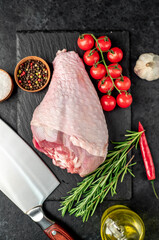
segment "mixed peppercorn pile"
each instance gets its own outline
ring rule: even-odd
[[[18,71],[17,70],[17,75],[18,81],[22,88],[32,91],[37,90],[43,87],[45,84],[47,80],[48,76],[48,71],[45,65],[41,61],[37,60],[27,60],[27,61],[20,65]]]

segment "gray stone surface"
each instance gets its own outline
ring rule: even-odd
[[[135,62],[140,54],[146,52],[150,52],[159,53],[158,37],[159,21],[159,2],[156,0],[148,1],[128,0],[111,1],[105,0],[75,1],[71,0],[51,1],[52,0],[44,1],[40,0],[16,1],[4,1],[0,0],[0,68],[5,69],[13,76],[14,68],[16,64],[16,30],[77,30],[83,32],[90,30],[96,31],[105,30],[125,30],[130,32],[130,64],[132,84],[131,90],[134,100],[132,106],[132,129],[136,131],[138,121],[141,120],[145,128],[156,168],[156,187],[159,192],[159,183],[158,179],[159,173],[159,164],[158,160],[159,150],[158,146],[159,138],[159,110],[158,106],[159,100],[159,81],[149,83],[138,78],[133,72]],[[151,183],[147,181],[140,152],[137,151],[136,158],[137,164],[134,168],[134,172],[136,176],[133,180],[133,195],[131,200],[124,201],[109,201],[105,202],[97,209],[95,217],[91,218],[88,223],[84,224],[73,216],[66,216],[63,220],[57,210],[59,202],[48,201],[44,207],[48,215],[53,218],[55,217],[62,223],[68,227],[70,231],[76,234],[75,239],[87,239],[91,240],[100,239],[100,219],[104,210],[111,205],[119,203],[125,204],[138,213],[143,218],[146,229],[146,240],[158,240],[159,236],[159,222],[158,218],[159,210],[159,202],[155,198],[152,191]],[[37,240],[47,239],[40,229],[12,203],[0,192],[0,240],[19,240],[22,238],[26,240],[30,239]],[[0,104],[0,116],[16,130],[17,128],[16,115],[17,97],[19,92],[16,86],[12,97],[7,101]]]

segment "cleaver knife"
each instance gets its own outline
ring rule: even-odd
[[[22,210],[26,214],[42,228],[45,233],[50,239],[57,240],[73,240],[73,238],[60,226],[46,217],[42,209],[42,205],[45,200],[50,194],[60,183],[49,169],[32,149],[17,135],[5,122],[0,119],[0,190]]]

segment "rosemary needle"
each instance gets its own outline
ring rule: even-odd
[[[113,151],[109,151],[106,160],[93,172],[84,178],[82,182],[78,183],[77,186],[70,191],[68,196],[65,197],[61,203],[61,207],[62,208],[58,209],[62,211],[62,215],[63,217],[67,211],[70,214],[75,214],[76,217],[82,217],[83,222],[88,220],[89,216],[93,215],[99,203],[102,203],[105,198],[110,191],[112,197],[115,195],[119,177],[121,177],[121,183],[124,179],[124,175],[128,172],[133,176],[134,176],[130,167],[136,163],[131,164],[132,159],[133,161],[134,155],[127,163],[127,154],[131,151],[133,147],[137,147],[139,140],[141,136],[142,132],[127,131],[126,140],[122,142],[114,142],[113,144],[115,145]]]

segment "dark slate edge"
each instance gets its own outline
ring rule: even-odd
[[[28,31],[21,31],[23,32],[19,32],[17,34],[17,40],[18,38],[19,33],[21,36],[21,33],[23,34],[24,32],[24,36],[26,34],[28,34],[28,33]],[[127,181],[127,184],[126,185],[130,185],[129,181],[130,183],[131,181],[131,176],[129,179],[129,176],[127,180],[125,180],[125,182]],[[113,196],[113,200],[123,198],[118,195],[117,194],[114,198]],[[130,190],[127,198],[126,196],[126,199],[130,199],[131,198],[130,194],[131,196],[131,192]],[[62,33],[62,34],[66,32],[67,33],[67,31],[57,31],[57,32],[58,33]],[[111,33],[122,33],[119,31],[114,31]],[[76,32],[72,31],[71,32],[69,31],[68,33],[76,33],[77,35],[77,30]],[[129,35],[128,32],[123,31],[121,32],[126,34],[126,32],[128,36]],[[29,32],[30,33],[35,33],[35,32],[37,33],[36,31],[29,31]],[[51,31],[51,33],[55,34],[53,33],[57,33],[56,32],[56,31]],[[16,60],[20,60],[20,56],[16,56],[19,58]],[[43,31],[39,31],[37,32],[40,33],[38,32],[42,33],[41,32],[43,33]],[[20,88],[19,91],[20,93],[18,94],[21,94],[21,92]],[[45,157],[44,158],[42,153],[42,158],[44,159]],[[29,133],[27,133],[27,134],[29,138]],[[19,105],[21,103],[18,103],[18,107]],[[37,153],[40,155],[41,155],[39,152]],[[68,182],[64,180],[62,180],[65,182]],[[21,123],[18,120],[19,124]],[[110,198],[108,197],[110,199],[112,199],[110,196]],[[49,32],[47,31],[46,31],[47,33]],[[51,166],[50,166],[51,168],[53,167]],[[54,169],[53,172],[55,172]],[[124,189],[125,187],[127,188],[125,185]],[[64,171],[66,172],[65,169]],[[67,177],[67,172],[66,175]],[[60,192],[62,193],[61,190]],[[127,195],[127,190],[126,193]],[[48,161],[47,159],[46,161]],[[18,44],[18,41],[17,42]],[[19,127],[20,129],[20,126]],[[48,162],[47,163],[48,165]],[[72,178],[72,175],[71,176]]]

